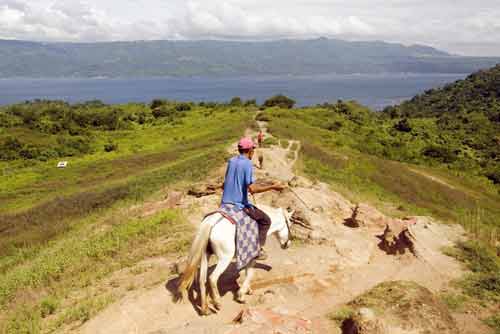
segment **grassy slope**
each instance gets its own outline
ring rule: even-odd
[[[372,128],[365,123],[362,128],[329,110],[321,108],[308,108],[298,110],[288,111],[276,109],[268,111],[265,115],[270,118],[270,131],[279,137],[299,139],[303,142],[303,170],[308,174],[331,183],[355,201],[371,201],[389,210],[391,214],[402,215],[413,213],[425,213],[432,214],[445,221],[459,221],[466,218],[468,214],[480,212],[481,223],[495,227],[500,216],[500,197],[495,186],[488,183],[485,179],[457,172],[450,171],[445,168],[431,167],[393,161],[361,152],[362,146],[371,145],[362,132],[376,131],[385,124],[378,125],[375,120],[367,120],[373,123]],[[339,130],[329,130],[324,128],[324,124],[338,118],[343,124]],[[360,108],[352,103],[351,108]]]
[[[95,284],[113,271],[132,265],[145,258],[158,255],[165,256],[186,249],[191,237],[191,228],[179,212],[168,211],[146,219],[131,217],[124,209],[132,203],[140,203],[166,186],[201,179],[225,161],[227,146],[238,138],[254,116],[245,108],[229,108],[225,106],[195,107],[179,122],[157,121],[142,125],[135,125],[126,130],[112,131],[92,130],[94,153],[44,161],[22,160],[3,162],[1,167],[16,170],[0,180],[0,227],[2,231],[0,239],[0,332],[13,333],[50,332],[70,322],[86,319],[113,300],[112,295],[78,299],[66,306],[69,296],[91,284]],[[1,129],[4,136],[21,133],[38,144],[42,139],[51,140],[50,136],[31,129],[17,127]],[[111,140],[119,146],[117,151],[106,153],[101,146]],[[69,166],[66,170],[55,169],[58,160],[69,160]],[[64,310],[57,307],[66,304]],[[158,238],[162,239],[161,243],[155,242]]]
[[[388,125],[371,118],[365,119],[360,126],[344,117],[324,108],[307,108],[298,110],[269,109],[260,118],[270,120],[269,129],[274,135],[280,138],[299,139],[303,145],[300,169],[309,176],[333,184],[334,188],[353,200],[370,202],[389,214],[396,216],[404,216],[416,214],[428,214],[446,222],[459,222],[471,233],[473,241],[460,245],[449,252],[467,265],[474,272],[459,283],[464,295],[453,296],[454,300],[469,300],[471,310],[480,305],[490,309],[498,308],[500,297],[500,259],[498,255],[498,235],[500,216],[500,195],[496,186],[481,177],[447,168],[450,166],[426,166],[424,161],[419,165],[389,160],[366,153],[367,146],[373,145],[366,134],[375,131],[383,134],[383,127]],[[493,316],[485,320],[490,326],[498,329],[498,317]],[[422,145],[418,142],[407,142],[409,154],[417,146]],[[347,107],[354,111],[361,107],[350,102]],[[328,130],[335,121],[343,123]],[[383,138],[372,140],[378,144]],[[361,111],[361,119],[365,113]]]

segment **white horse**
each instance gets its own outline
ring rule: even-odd
[[[210,313],[207,301],[206,289],[209,254],[207,250],[210,242],[211,249],[218,259],[217,266],[208,279],[209,283],[211,300],[216,310],[220,310],[221,306],[220,300],[220,296],[217,285],[218,280],[222,273],[227,269],[235,255],[236,246],[235,244],[236,226],[219,213],[216,213],[205,218],[201,224],[192,245],[187,262],[186,268],[183,273],[178,287],[178,291],[183,300],[187,300],[188,292],[192,285],[196,275],[198,268],[200,268],[200,276],[199,280],[201,299],[201,315],[207,315]],[[289,247],[291,243],[290,236],[290,218],[293,213],[288,213],[279,207],[278,209],[265,206],[259,206],[271,219],[271,225],[267,236],[275,235],[280,243],[282,248],[285,249]],[[251,293],[250,283],[254,274],[255,259],[246,267],[246,276],[243,284],[237,292],[237,302],[245,303],[245,295]]]

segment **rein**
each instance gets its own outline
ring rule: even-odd
[[[304,200],[290,187],[287,188],[291,191],[291,193],[295,195],[295,196],[308,210],[312,211],[312,210]]]

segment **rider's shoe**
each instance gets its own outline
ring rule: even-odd
[[[265,252],[264,248],[261,248],[260,250],[259,257],[258,255],[257,260],[266,260],[268,257],[267,253]]]

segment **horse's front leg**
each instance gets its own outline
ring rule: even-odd
[[[244,281],[237,294],[237,301],[241,303],[245,303],[246,301],[246,295],[252,293],[251,286],[250,284],[255,272],[254,266],[255,262],[253,260],[248,266],[246,270],[246,276]]]
[[[211,298],[214,306],[217,310],[221,310],[221,304],[220,299],[221,299],[217,284],[220,277],[226,270],[230,264],[232,260],[232,256],[222,256],[219,259],[215,269],[212,273],[209,278],[210,290]]]

